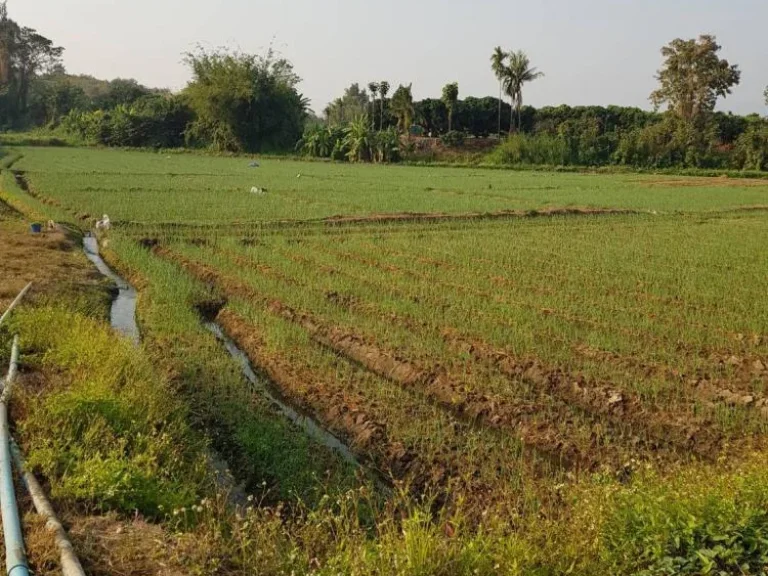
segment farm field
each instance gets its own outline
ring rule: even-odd
[[[197,155],[58,148],[18,148],[13,151],[22,156],[12,168],[27,173],[35,191],[83,216],[99,217],[106,212],[115,222],[224,224],[266,221],[292,221],[405,213],[438,214],[475,214],[571,208],[607,208],[655,212],[710,211],[767,204],[768,180],[686,178],[667,176],[564,174],[541,172],[516,172],[482,169],[350,165],[270,159],[263,160],[258,168],[251,168],[248,158],[215,158]],[[264,195],[250,194],[251,187],[267,190]]]
[[[478,169],[343,165],[266,159],[252,169],[249,159],[57,148],[18,148],[12,169],[29,192],[15,188],[11,196],[87,229],[94,218],[108,213],[114,226],[105,236],[112,261],[144,291],[169,293],[167,305],[195,313],[200,322],[215,321],[286,398],[347,444],[363,466],[415,497],[432,494],[440,506],[468,506],[472,522],[491,509],[506,518],[570,514],[562,486],[578,486],[596,477],[626,484],[638,475],[739,463],[763,452],[768,430],[768,251],[768,182],[659,176],[533,173]],[[146,300],[140,324],[155,332],[173,313],[150,318]],[[263,195],[249,193],[253,186],[267,189]],[[181,329],[165,342],[184,339]],[[181,277],[188,291],[177,290]]]

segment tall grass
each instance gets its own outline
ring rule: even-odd
[[[47,307],[19,310],[9,329],[21,332],[24,363],[45,372],[59,374],[56,387],[37,395],[23,390],[19,409],[25,417],[21,423],[21,440],[29,454],[29,464],[41,471],[51,484],[52,496],[65,503],[81,504],[101,510],[136,511],[151,517],[163,516],[163,510],[191,504],[206,491],[202,441],[189,428],[187,411],[174,392],[155,371],[147,358],[126,341],[117,339],[101,323],[69,310]]]

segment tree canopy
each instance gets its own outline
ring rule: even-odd
[[[684,120],[693,121],[700,119],[713,111],[719,97],[725,97],[731,93],[731,88],[739,84],[741,74],[737,65],[731,65],[727,60],[719,58],[718,54],[721,49],[713,35],[701,35],[698,40],[692,39],[688,40],[676,39],[662,49],[664,63],[657,76],[660,86],[649,98],[657,109],[666,102],[671,111]]]
[[[452,129],[452,121],[453,113],[459,94],[459,88],[458,83],[455,82],[445,85],[442,92],[442,100],[445,105],[448,112],[448,128],[450,132]]]
[[[391,110],[398,120],[398,127],[402,133],[408,133],[412,123],[415,111],[412,93],[412,83],[407,86],[400,85],[394,93],[391,100]]]
[[[186,61],[194,76],[183,93],[195,117],[187,132],[191,142],[209,146],[217,150],[240,151],[261,151],[291,148],[301,136],[307,112],[307,102],[296,88],[300,80],[287,60],[279,57],[270,49],[264,57],[228,51],[223,49],[210,51],[200,49],[196,52],[187,54]]]
[[[324,111],[324,116],[329,123],[340,125],[359,118],[368,113],[370,100],[365,88],[361,89],[358,83],[352,83],[345,91],[342,97],[336,99],[327,106]]]
[[[31,28],[20,26],[8,16],[6,2],[1,2],[0,7],[0,124],[7,126],[17,126],[23,123],[28,112],[30,86],[37,75],[56,69],[60,64],[63,48],[55,46],[52,41]]]

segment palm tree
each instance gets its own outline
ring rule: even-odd
[[[390,89],[390,84],[386,81],[381,81],[379,84],[379,92],[381,99],[381,109],[380,126],[380,130],[383,130],[384,115],[384,111],[385,101]]]
[[[452,116],[455,105],[458,99],[459,91],[458,83],[447,84],[443,89],[442,94],[442,99],[448,111],[448,131],[452,132]]]
[[[410,135],[410,129],[414,113],[414,109],[412,93],[412,83],[407,86],[400,85],[393,95],[390,105],[392,112],[398,117],[398,125],[402,132]]]
[[[503,81],[506,67],[505,62],[507,55],[499,45],[494,50],[491,59],[492,70],[499,81],[498,117],[498,136],[502,135],[501,134],[502,95]]]
[[[530,61],[527,55],[522,51],[512,52],[508,55],[509,61],[509,65],[505,67],[503,84],[505,91],[511,100],[513,108],[517,111],[518,123],[518,132],[521,128],[521,110],[523,102],[522,89],[525,83],[533,81],[544,76],[544,73],[530,66]],[[510,125],[510,133],[512,128]]]
[[[371,123],[372,129],[375,129],[375,115],[377,98],[376,98],[379,91],[379,84],[375,82],[371,82],[368,84],[368,88],[372,95],[371,108]]]

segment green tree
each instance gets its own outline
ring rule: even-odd
[[[201,49],[194,53],[187,54],[186,61],[191,68],[193,77],[183,93],[196,117],[186,131],[190,143],[204,145],[219,150],[242,151],[284,150],[293,148],[301,136],[307,112],[307,100],[296,90],[300,80],[287,60],[280,58],[270,49],[264,57],[228,51],[223,49],[211,51]]]
[[[442,92],[442,100],[444,103],[448,112],[448,132],[452,131],[452,122],[454,109],[458,100],[459,92],[459,88],[458,83],[455,82],[445,85]]]
[[[517,126],[519,132],[522,120],[521,115],[521,110],[523,103],[523,88],[526,83],[533,81],[544,76],[543,72],[538,71],[535,67],[531,67],[529,57],[522,51],[508,53],[508,64],[504,66],[503,75],[503,84],[504,90],[509,97],[513,108],[515,109],[518,121]],[[512,130],[512,121],[510,124],[510,133]]]
[[[29,118],[35,125],[56,125],[61,118],[74,110],[85,110],[89,108],[89,101],[82,88],[71,82],[67,75],[47,75],[35,79],[30,88]]]
[[[671,110],[684,121],[697,121],[708,116],[714,109],[718,98],[730,95],[732,87],[739,84],[741,74],[737,65],[730,65],[728,61],[717,56],[722,47],[717,44],[715,37],[710,35],[701,35],[698,40],[692,39],[688,40],[676,39],[662,49],[664,63],[657,76],[660,86],[649,98],[657,109],[666,102]]]
[[[0,111],[1,121],[6,124],[17,125],[23,122],[28,111],[28,107],[31,84],[37,76],[61,69],[61,59],[63,48],[54,46],[53,42],[30,28],[20,26],[9,18],[5,1],[0,6]]]
[[[353,120],[368,114],[369,106],[369,98],[367,93],[356,82],[345,89],[344,93],[341,98],[337,98],[328,105],[325,110],[326,119],[331,123],[338,125],[344,125]]]
[[[764,93],[764,97],[766,105],[768,105],[768,85],[765,89]]]
[[[392,111],[398,120],[398,127],[402,133],[410,134],[409,130],[411,125],[414,114],[414,106],[412,94],[412,85],[410,84],[407,86],[400,85],[393,95],[390,105]]]
[[[94,106],[98,108],[109,109],[114,108],[120,105],[128,105],[153,92],[133,79],[125,79],[117,78],[108,83],[106,92],[101,97],[94,99]]]
[[[507,57],[507,53],[503,51],[501,47],[497,45],[491,57],[491,66],[495,76],[499,81],[498,119],[498,134],[501,135],[501,125],[503,86],[506,68],[505,61]]]
[[[375,121],[377,97],[379,90],[379,84],[376,82],[371,82],[368,84],[368,88],[371,94],[371,125],[374,130],[376,125]]]
[[[384,112],[386,99],[390,89],[390,85],[388,81],[384,80],[379,83],[379,92],[381,99],[381,104],[380,125],[379,127],[382,131],[384,128]]]

